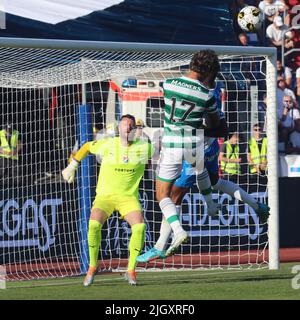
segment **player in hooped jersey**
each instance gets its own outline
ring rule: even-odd
[[[267,205],[258,202],[250,195],[233,182],[219,178],[219,167],[218,163],[219,149],[219,145],[216,137],[224,137],[227,133],[227,125],[222,111],[221,110],[220,88],[217,84],[211,92],[215,97],[217,101],[218,108],[220,111],[220,125],[218,129],[213,130],[205,129],[205,169],[201,175],[202,179],[210,179],[214,190],[220,191],[228,194],[247,204],[254,209],[262,222],[266,222],[269,215],[269,208]],[[184,162],[181,175],[175,182],[172,188],[172,199],[176,205],[178,216],[181,212],[181,202],[185,195],[196,182],[196,178],[195,174],[191,173],[191,164]],[[145,263],[160,258],[166,258],[166,253],[165,249],[172,231],[171,227],[167,221],[163,219],[160,230],[160,236],[154,247],[138,257],[137,262]]]
[[[209,180],[199,179],[204,168],[204,117],[207,116],[212,128],[218,127],[220,121],[219,114],[216,103],[215,97],[210,94],[209,87],[214,81],[220,69],[218,57],[214,51],[210,50],[201,50],[193,55],[190,64],[190,69],[187,75],[178,78],[168,79],[163,83],[165,108],[164,129],[162,139],[162,148],[159,162],[157,170],[156,187],[156,197],[165,220],[167,220],[174,234],[172,242],[166,253],[168,255],[172,254],[180,244],[188,241],[188,234],[182,227],[179,220],[175,205],[171,198],[171,192],[173,184],[181,174],[183,159],[192,165],[191,170],[196,174],[197,184],[200,191],[212,189]],[[218,213],[219,208],[218,204],[213,201],[211,192],[203,193],[207,205],[207,209],[210,215],[214,215]],[[203,185],[203,181],[209,182],[208,185]]]

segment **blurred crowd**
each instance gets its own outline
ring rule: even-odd
[[[300,102],[300,24],[297,18],[297,14],[300,9],[300,0],[235,0],[230,4],[230,9],[232,16],[238,44],[242,46],[247,46],[252,45],[277,47],[277,105],[278,127],[279,152],[289,154],[300,154],[300,112],[299,108]],[[237,15],[240,10],[250,4],[259,8],[263,14],[264,21],[261,29],[254,34],[256,41],[253,42],[253,34],[244,32],[239,26],[237,22]],[[265,115],[268,103],[268,98],[264,94],[263,101],[258,104],[259,120],[263,127],[265,126]]]

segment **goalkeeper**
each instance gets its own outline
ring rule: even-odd
[[[131,285],[136,285],[136,274],[135,270],[137,257],[140,253],[144,245],[145,233],[146,228],[142,214],[141,206],[138,197],[138,190],[140,181],[144,173],[145,167],[155,151],[150,143],[139,140],[134,140],[135,118],[131,115],[127,114],[122,116],[119,124],[119,136],[86,143],[80,149],[74,156],[71,162],[62,173],[64,180],[71,184],[74,180],[76,170],[80,161],[90,153],[101,156],[102,162],[98,180],[95,199],[92,208],[88,228],[89,268],[83,283],[85,287],[92,284],[97,270],[98,255],[101,241],[101,229],[106,220],[111,216],[114,211],[118,211],[122,219],[128,222],[131,227],[132,232],[129,244],[129,259],[127,271],[125,277]]]
[[[269,215],[269,207],[262,203],[257,202],[254,198],[233,182],[225,180],[219,178],[219,167],[218,163],[219,147],[216,137],[224,137],[227,133],[228,130],[224,115],[221,110],[220,89],[216,84],[215,89],[210,90],[216,99],[220,114],[220,124],[218,128],[214,129],[207,129],[204,131],[205,137],[205,151],[204,149],[205,169],[198,179],[200,179],[202,187],[208,185],[207,189],[202,188],[201,193],[211,193],[210,183],[213,187],[213,189],[226,193],[247,204],[256,212],[262,222],[266,222]],[[181,175],[175,182],[172,188],[171,197],[176,206],[177,214],[181,214],[181,206],[182,200],[187,192],[196,184],[196,176],[193,172],[190,164],[184,161]],[[163,218],[161,225],[160,232],[160,236],[154,247],[149,250],[137,258],[137,262],[145,263],[155,259],[164,258],[174,253],[174,250],[170,250],[171,246],[166,252],[165,249],[172,231],[170,224]]]

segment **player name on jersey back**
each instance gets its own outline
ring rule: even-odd
[[[196,148],[197,136],[203,134],[202,130],[198,133],[196,129],[203,129],[203,119],[205,113],[213,113],[217,111],[216,101],[214,97],[209,94],[209,90],[197,80],[195,80],[184,76],[179,78],[169,79],[165,81],[163,86],[164,90],[165,112],[164,125],[164,130],[162,144],[165,147],[189,147]]]

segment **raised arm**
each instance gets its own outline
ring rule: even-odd
[[[78,162],[82,161],[90,152],[90,150],[91,144],[94,142],[88,142],[84,144],[77,152],[73,157],[74,160]]]
[[[72,159],[68,166],[62,171],[62,175],[64,179],[67,183],[73,183],[75,178],[75,174],[79,164],[79,162],[83,160],[90,152],[90,148],[93,143],[94,142],[87,142],[82,146],[72,158]]]

